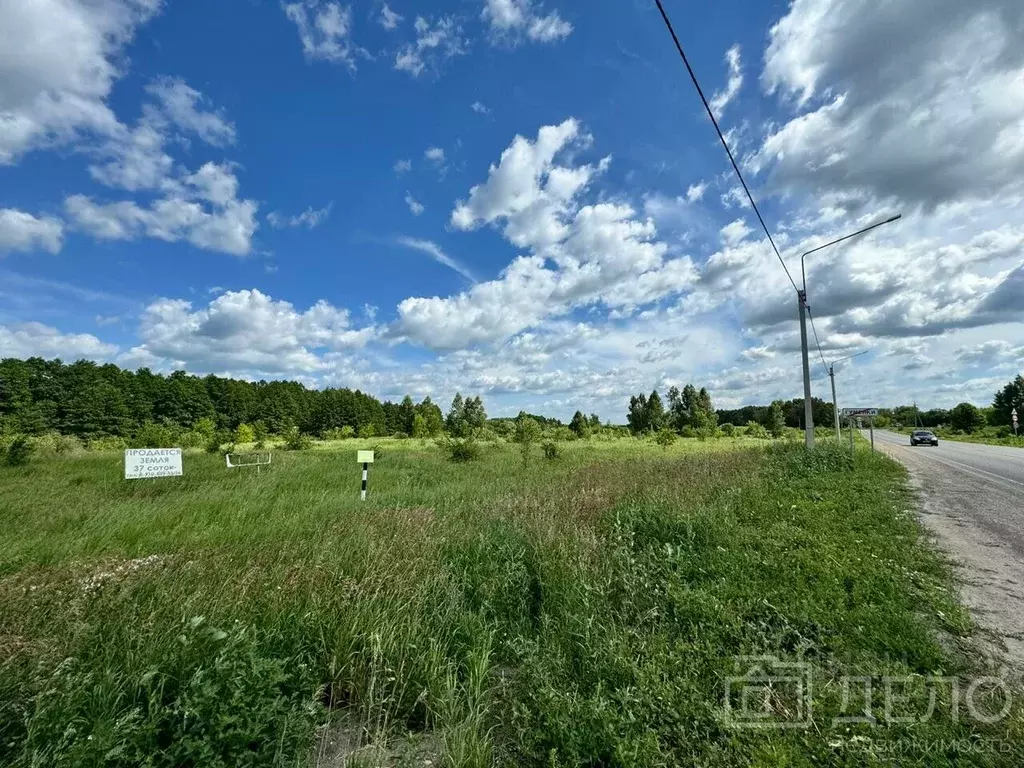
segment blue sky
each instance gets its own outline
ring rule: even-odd
[[[85,357],[124,365],[357,387],[387,397],[480,393],[495,414],[527,408],[567,418],[577,407],[620,420],[631,392],[690,381],[708,386],[720,406],[800,394],[793,290],[738,194],[724,155],[652,2],[497,0],[279,3],[227,0],[216,7],[151,0],[15,0],[2,10],[0,73],[0,356]],[[863,404],[986,402],[1024,359],[1020,210],[1024,159],[1024,15],[1014,2],[942,3],[926,15],[909,0],[878,8],[868,0],[684,3],[665,3],[786,257],[899,210],[902,222],[824,254],[809,266],[810,300],[826,360],[870,348],[844,376],[845,398]],[[815,394],[828,395],[820,364],[815,367]]]

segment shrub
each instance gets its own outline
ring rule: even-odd
[[[376,443],[369,446],[369,450],[374,451],[374,457],[375,463],[380,462],[387,453],[386,447],[379,443]]]
[[[87,446],[89,451],[122,451],[128,447],[128,443],[124,438],[117,436],[106,436],[90,440]]]
[[[221,446],[231,441],[231,433],[226,430],[217,430],[213,436],[211,437],[206,445],[206,452],[212,454],[221,453]]]
[[[72,454],[82,451],[84,447],[80,439],[72,435],[62,435],[53,431],[30,438],[36,454],[50,456]]]
[[[722,432],[725,437],[735,437],[736,429],[734,425],[730,423],[724,423],[720,428]]]
[[[347,425],[340,428],[340,439],[348,439],[356,437],[356,432],[355,428],[349,425]]]
[[[655,435],[655,440],[663,449],[667,450],[670,446],[676,442],[677,436],[673,430],[667,428],[663,428]]]
[[[28,437],[21,435],[16,438],[7,448],[3,457],[3,463],[12,467],[23,466],[28,464],[34,451],[34,446]]]
[[[544,442],[542,445],[543,454],[546,459],[553,460],[558,459],[560,455],[560,452],[557,444],[550,440]]]
[[[745,433],[747,437],[762,439],[767,439],[769,436],[768,432],[764,426],[754,421],[749,421],[745,429]]]
[[[373,424],[366,424],[362,425],[358,428],[358,437],[365,439],[374,437],[376,433]]]
[[[321,435],[324,440],[333,441],[342,440],[347,437],[344,433],[344,428],[329,428],[331,429],[324,430]]]
[[[236,443],[245,444],[255,442],[256,439],[254,430],[252,426],[246,423],[240,423],[235,431],[234,439]]]
[[[301,432],[298,427],[292,426],[284,433],[285,445],[285,449],[295,451],[307,450],[312,447],[312,440]]]
[[[698,436],[697,431],[694,427],[690,425],[685,425],[681,431],[680,436],[684,438],[688,438],[692,439]]]
[[[479,448],[473,440],[468,438],[457,438],[444,441],[443,446],[450,460],[456,463],[463,463],[475,460],[479,457]]]
[[[178,438],[178,443],[181,448],[195,448],[204,447],[210,438],[204,432],[194,429],[180,434]]]
[[[178,447],[178,436],[174,430],[168,426],[151,422],[145,422],[132,439],[130,447],[135,448],[169,448]]]

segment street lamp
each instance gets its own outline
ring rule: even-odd
[[[837,403],[834,368],[835,364],[866,354],[871,350],[867,350],[833,361],[828,367],[828,372],[831,383],[831,388],[834,413],[834,423],[837,441],[841,436],[839,414]]]
[[[803,253],[800,258],[801,264],[802,288],[797,291],[798,295],[804,388],[805,412],[805,444],[808,449],[814,448],[814,431],[810,376],[806,319],[808,308],[806,278],[804,263],[806,256],[868,232],[882,226],[896,221],[901,218],[901,213],[887,219],[836,239]]]

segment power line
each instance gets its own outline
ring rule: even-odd
[[[800,291],[782,257],[773,239],[757,206],[746,182],[731,151],[709,104],[664,8],[661,0],[655,0],[664,22],[671,36],[712,123],[738,177],[749,201],[778,259],[795,290],[799,293]]]
[[[813,316],[809,306],[805,304],[805,308],[807,312],[811,325],[816,344],[822,364],[825,370],[826,374],[828,374],[829,370],[827,363],[825,361],[814,323]]]

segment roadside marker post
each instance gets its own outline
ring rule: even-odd
[[[1018,414],[1016,408],[1014,408],[1011,413],[1013,428],[1014,432],[1014,436],[1017,437],[1018,433]]]
[[[848,418],[850,426],[850,438],[851,462],[854,456],[854,418],[868,417],[872,452],[875,452],[873,428],[873,418],[878,415],[878,408],[845,408],[842,410],[843,416]]]
[[[873,417],[869,417],[869,425],[870,439],[872,452],[875,452],[875,448],[873,426]]]
[[[361,501],[365,501],[367,492],[368,470],[368,466],[374,462],[374,451],[363,451],[361,450],[357,452],[357,463],[362,463],[362,472]]]

